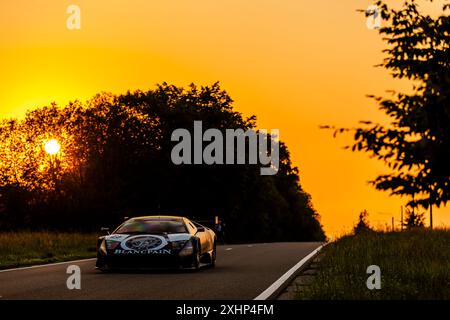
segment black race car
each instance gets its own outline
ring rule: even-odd
[[[207,264],[214,267],[216,260],[216,235],[211,229],[183,217],[169,216],[145,216],[132,218],[126,221],[110,234],[106,236],[99,237],[97,248],[98,249],[96,267],[102,270],[129,268],[137,269],[146,268],[165,268],[169,267],[199,269],[201,264]]]

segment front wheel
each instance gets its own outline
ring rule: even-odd
[[[99,270],[100,269],[105,267],[105,262],[103,257],[99,254],[97,254],[96,266]]]
[[[111,270],[106,264],[103,257],[99,254],[97,255],[96,268],[96,269],[102,272],[107,272],[111,271]]]
[[[196,254],[195,252],[193,266],[194,271],[198,271],[200,268],[200,255],[199,250],[196,250]]]

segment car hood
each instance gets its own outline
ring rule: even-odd
[[[158,234],[113,234],[105,237],[106,243],[108,249],[118,249],[130,251],[141,251],[145,250],[156,251],[164,248],[172,242],[179,241],[186,241],[191,238],[191,234],[187,233],[180,234],[166,234],[162,235]]]

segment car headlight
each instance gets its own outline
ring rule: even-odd
[[[117,247],[120,243],[120,242],[112,240],[105,240],[106,244],[106,248],[109,250],[113,250],[117,248]]]
[[[193,243],[192,241],[188,241],[183,248],[179,254],[181,256],[189,256],[193,254],[194,252],[194,248]]]
[[[175,250],[179,250],[183,248],[188,241],[189,240],[182,240],[180,241],[173,241],[172,244],[172,248]]]

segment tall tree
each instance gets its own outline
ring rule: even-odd
[[[374,123],[370,121],[361,121],[361,127],[354,129],[338,129],[337,132],[354,131],[354,142],[351,149],[365,152],[385,162],[392,171],[388,174],[378,176],[372,183],[378,190],[388,190],[394,195],[406,195],[410,197],[409,205],[430,208],[430,224],[432,228],[432,205],[440,206],[447,203],[450,198],[450,52],[450,18],[448,14],[450,6],[445,0],[439,17],[433,17],[420,11],[419,4],[427,1],[406,0],[400,10],[391,9],[384,1],[376,1],[385,26],[378,30],[389,47],[384,51],[387,55],[381,66],[389,70],[394,78],[407,79],[413,82],[412,93],[394,93],[392,98],[371,96],[379,105],[379,109],[390,117],[390,123],[386,125]]]
[[[368,218],[369,214],[366,209],[359,214],[358,221],[354,228],[354,234],[358,234],[367,232],[372,230],[368,221]]]

